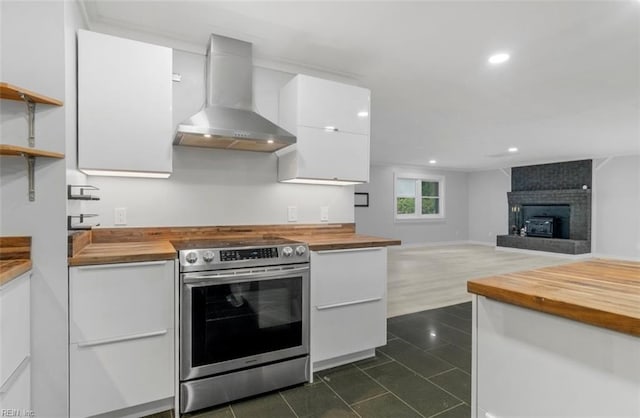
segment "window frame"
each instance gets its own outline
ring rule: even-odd
[[[393,196],[393,204],[394,220],[402,222],[405,221],[418,221],[441,220],[445,219],[445,177],[440,175],[420,174],[418,173],[394,172],[393,187],[394,191]],[[413,180],[415,183],[415,212],[412,214],[398,214],[397,209],[397,199],[404,196],[398,196],[398,180]],[[435,214],[421,214],[422,206],[422,181],[434,182],[438,182],[438,208],[439,213]]]

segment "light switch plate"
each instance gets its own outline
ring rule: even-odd
[[[287,216],[288,222],[296,222],[298,218],[297,215],[297,207],[295,206],[288,206],[287,211],[288,209],[288,214]]]
[[[127,223],[126,208],[121,207],[119,208],[115,208],[114,213],[114,225],[126,225]]]
[[[327,206],[324,206],[320,207],[320,221],[323,222],[328,222],[329,220],[329,207]]]

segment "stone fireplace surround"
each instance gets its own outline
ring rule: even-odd
[[[568,205],[570,209],[569,234],[569,239],[557,238],[525,237],[511,234],[497,236],[497,246],[570,254],[583,254],[591,252],[591,207],[592,203],[591,186],[591,160],[567,162],[523,167],[513,167],[512,172],[512,191],[507,193],[509,218],[507,230],[511,231],[512,225],[516,225],[519,232],[525,220],[521,218],[523,205]],[[511,209],[518,208],[516,212]]]

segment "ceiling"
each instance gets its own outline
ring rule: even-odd
[[[640,0],[603,1],[335,1],[259,2],[185,1],[84,1],[83,5],[91,27],[97,30],[107,27],[154,36],[175,48],[204,52],[211,32],[252,42],[256,59],[325,71],[351,79],[372,90],[372,162],[428,166],[433,158],[437,167],[465,170],[476,170],[588,158],[640,154]],[[512,60],[497,67],[487,64],[488,56],[497,51],[509,51]],[[520,150],[512,155],[506,150],[514,146]]]

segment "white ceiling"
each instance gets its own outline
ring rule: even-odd
[[[426,165],[435,158],[439,167],[470,170],[640,153],[640,0],[602,1],[342,1],[252,2],[188,1],[85,1],[86,12],[92,28],[115,27],[164,39],[171,46],[204,53],[210,32],[253,42],[255,58],[317,69],[354,79],[372,90],[372,163]],[[512,60],[498,67],[487,65],[487,56],[496,51],[509,51]],[[513,156],[505,151],[513,145],[521,150]]]

